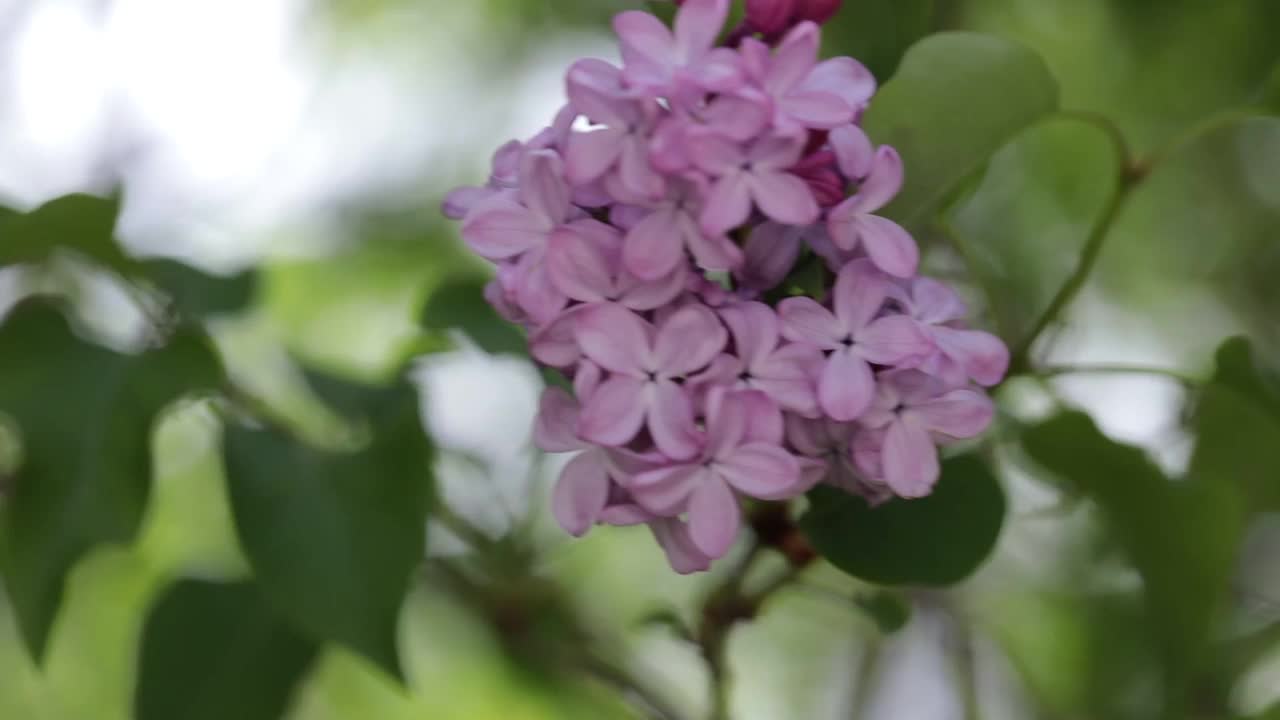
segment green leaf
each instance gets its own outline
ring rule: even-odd
[[[198,319],[237,312],[252,303],[257,287],[257,274],[248,271],[229,276],[217,276],[208,274],[177,261],[169,259],[154,259],[141,262],[145,276],[170,298],[176,310],[185,318]]]
[[[1213,620],[1230,582],[1242,529],[1242,506],[1230,483],[1207,475],[1194,474],[1180,482],[1171,482],[1138,448],[1117,443],[1104,436],[1086,414],[1068,411],[1028,430],[1024,436],[1025,450],[1039,464],[1082,490],[1097,503],[1143,579],[1149,639],[1162,655],[1169,711],[1177,711],[1188,699],[1179,696],[1202,666]]]
[[[993,549],[1004,519],[1006,504],[1002,489],[986,463],[975,455],[964,455],[944,461],[941,478],[931,496],[913,500],[895,499],[873,508],[864,499],[832,488],[821,487],[811,492],[812,507],[799,523],[815,549],[836,567],[860,579],[879,584],[941,586],[956,584],[977,569]]]
[[[134,700],[137,720],[278,720],[287,711],[290,699],[316,655],[317,645],[294,631],[267,607],[254,583],[222,584],[187,580],[171,587],[150,614],[141,640],[139,677]]]
[[[904,188],[884,212],[913,229],[928,223],[930,212],[937,209],[947,194],[1011,138],[1057,108],[1058,86],[1041,59],[1026,47],[995,37],[971,33],[951,32],[933,35],[913,45],[904,57],[896,75],[881,89],[867,112],[864,125],[875,142],[893,145],[902,155],[906,171]]]
[[[1235,484],[1250,497],[1253,507],[1262,510],[1280,509],[1280,387],[1273,376],[1257,365],[1250,343],[1245,337],[1226,340],[1217,352],[1217,369],[1211,381],[1203,389],[1196,404],[1193,421],[1197,437],[1196,447],[1191,460],[1191,474]]]
[[[120,206],[119,197],[103,198],[81,194],[72,194],[55,199],[26,214],[9,217],[0,228],[0,265],[43,262],[58,248],[72,249],[107,267],[122,271],[127,270],[132,263],[115,242],[113,233]]]
[[[1076,267],[1085,240],[1115,188],[1118,158],[1109,138],[1094,127],[1071,118],[1053,117],[1022,133],[994,155],[972,193],[950,207],[949,218],[955,241],[963,252],[968,271],[989,296],[987,311],[993,315],[1001,335],[1012,341],[1026,337],[1064,281]]]
[[[119,196],[105,198],[80,194],[59,197],[25,215],[6,210],[0,217],[0,265],[45,262],[59,249],[71,250],[129,279],[143,279],[150,282],[170,297],[176,310],[189,319],[201,319],[210,315],[234,312],[248,304],[255,290],[255,276],[251,273],[243,273],[227,278],[210,275],[177,261],[169,259],[135,260],[123,251],[113,235],[120,210]]]
[[[240,541],[269,602],[289,621],[314,640],[342,643],[399,678],[400,666],[396,645],[396,628],[401,605],[413,572],[423,559],[426,514],[431,478],[431,450],[419,418],[418,394],[409,385],[373,389],[349,385],[338,391],[339,382],[330,380],[319,391],[349,411],[359,405],[373,437],[366,447],[353,453],[312,448],[275,428],[227,427],[224,443],[230,495]]]
[[[914,43],[929,32],[932,27],[935,9],[933,0],[861,0],[856,3],[846,5],[823,29],[824,44],[828,55],[849,55],[863,63],[881,83],[892,77],[907,49]]]
[[[219,387],[222,369],[206,339],[196,334],[178,333],[165,347],[139,355],[122,355],[79,339],[57,307],[36,298],[16,307],[0,329],[0,411],[13,419],[20,437],[22,462],[13,481],[14,493],[0,509],[0,562],[25,640],[36,658],[42,657],[69,569],[89,549],[99,543],[132,541],[146,505],[152,474],[151,433],[158,413],[178,397],[194,391]]]
[[[912,607],[908,600],[899,593],[888,591],[879,591],[857,598],[855,602],[876,624],[882,633],[891,634],[901,630],[910,620],[912,613]]]
[[[422,325],[428,329],[440,331],[458,329],[464,332],[480,347],[490,353],[505,353],[523,356],[527,355],[527,344],[523,333],[515,326],[500,317],[483,297],[484,282],[474,278],[459,278],[445,281],[431,294],[422,317]]]

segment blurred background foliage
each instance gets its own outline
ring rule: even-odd
[[[642,530],[606,529],[569,543],[549,520],[544,495],[560,463],[528,448],[528,427],[542,379],[478,295],[487,270],[464,251],[436,208],[450,186],[482,180],[493,147],[537,131],[562,100],[562,69],[578,55],[614,56],[607,22],[626,0],[238,0],[215,4],[150,0],[0,0],[0,206],[0,306],[37,291],[65,297],[76,333],[41,306],[18,304],[0,330],[0,480],[39,462],[77,464],[77,504],[4,491],[6,590],[0,598],[0,717],[27,720],[226,718],[630,718],[636,697],[613,686],[632,675],[691,718],[706,713],[705,668],[684,634],[726,572],[676,577]],[[1272,0],[849,0],[823,40],[825,53],[859,56],[888,87],[866,121],[875,138],[904,148],[910,185],[896,209],[921,237],[932,272],[965,278],[981,322],[1018,347],[1091,245],[1101,218],[1115,212],[1088,283],[1028,356],[1043,371],[1000,388],[1001,423],[985,447],[1009,506],[995,551],[977,574],[947,589],[907,567],[906,587],[884,594],[823,562],[776,596],[729,639],[733,718],[1280,719],[1280,387],[1280,252],[1280,5]],[[207,330],[217,358],[166,365],[147,326],[154,322]],[[59,571],[13,564],[49,535],[66,581],[59,606],[23,595]],[[177,388],[235,391],[288,434],[242,422],[220,400],[165,389],[171,374],[186,374]],[[417,409],[385,402],[385,387],[411,357],[423,398],[421,434]],[[150,425],[150,442],[120,453],[91,432]],[[450,506],[482,534],[463,539],[427,516]],[[264,460],[313,469],[302,488]],[[903,557],[933,557],[926,537],[904,539]],[[936,37],[903,56],[923,36],[955,29],[993,35]],[[1122,364],[1124,372],[1065,372],[1065,368]],[[377,486],[345,482],[377,466]],[[402,552],[425,541],[430,562]],[[770,554],[761,576],[783,564]]]

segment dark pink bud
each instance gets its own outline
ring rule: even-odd
[[[829,137],[829,131],[825,130],[809,130],[808,139],[804,152],[804,156],[806,157],[816,153],[826,145]]]
[[[790,170],[806,182],[820,207],[831,207],[843,201],[847,194],[844,180],[838,171],[834,153],[825,150],[813,153],[803,158]]]
[[[746,20],[756,30],[767,36],[783,33],[791,26],[798,0],[746,0]]]
[[[818,24],[822,24],[828,21],[840,10],[843,0],[796,0],[796,19],[812,21]]]

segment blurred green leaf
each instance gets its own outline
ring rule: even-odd
[[[317,645],[292,630],[267,607],[254,583],[222,584],[187,580],[171,587],[151,612],[142,635],[138,684],[135,693],[135,711],[139,720],[279,720],[287,710],[290,699],[316,655]]]
[[[1280,388],[1272,377],[1256,364],[1250,341],[1238,337],[1226,341],[1217,351],[1217,370],[1198,398],[1193,423],[1197,437],[1196,448],[1191,461],[1191,474],[1237,484],[1252,499],[1255,509],[1280,509]]]
[[[1166,711],[1175,717],[1184,710],[1193,681],[1204,665],[1212,624],[1233,573],[1236,553],[1242,530],[1242,508],[1231,484],[1216,476],[1195,474],[1180,482],[1172,482],[1138,448],[1114,442],[1101,433],[1086,414],[1067,411],[1028,430],[1024,436],[1024,448],[1037,463],[1083,490],[1097,503],[1143,579],[1149,639],[1161,654],[1165,673]]]
[[[1083,243],[1115,187],[1118,159],[1110,140],[1095,127],[1070,118],[1054,117],[1024,132],[994,155],[976,188],[948,212],[951,231],[965,258],[968,269],[989,297],[988,310],[993,316],[1001,335],[1011,341],[1024,338],[1078,262]]]
[[[912,607],[908,600],[899,593],[890,591],[877,591],[857,598],[855,602],[876,624],[882,633],[891,634],[901,630],[910,620],[912,613]]]
[[[1280,113],[1280,63],[1277,63],[1265,82],[1259,94],[1260,105],[1269,110],[1276,113]]]
[[[810,493],[812,508],[801,518],[800,525],[815,549],[836,567],[862,580],[885,585],[945,586],[959,582],[976,570],[994,547],[1004,519],[1006,504],[1002,489],[986,463],[975,455],[963,455],[944,461],[940,481],[930,496],[913,500],[895,499],[873,508],[864,499],[832,488],[820,487]]]
[[[197,320],[210,315],[231,313],[242,308],[252,300],[256,275],[248,272],[229,277],[212,276],[173,259],[135,260],[122,250],[114,235],[121,204],[118,196],[106,198],[74,193],[55,199],[26,214],[17,214],[7,210],[0,214],[0,265],[44,262],[59,249],[71,250],[127,278],[147,280],[169,296],[178,312],[188,319]]]
[[[72,249],[109,268],[124,272],[130,268],[131,262],[115,242],[113,233],[120,206],[119,197],[104,198],[81,194],[74,194],[57,198],[25,214],[8,217],[0,227],[0,265],[43,262],[58,248]]]
[[[37,659],[43,655],[50,627],[59,607],[66,573],[87,550],[99,543],[132,541],[147,503],[152,473],[151,433],[158,413],[178,397],[195,391],[218,388],[222,374],[220,364],[205,337],[180,332],[165,347],[138,355],[121,355],[78,338],[58,308],[42,299],[31,299],[16,307],[0,327],[0,411],[14,419],[22,445],[22,463],[16,474],[12,496],[0,509],[5,587],[16,609],[23,636]]]
[[[908,50],[896,75],[882,88],[866,114],[864,125],[874,142],[893,145],[902,155],[907,174],[902,191],[884,213],[913,228],[926,223],[930,212],[938,208],[944,197],[1008,140],[1057,108],[1057,84],[1042,60],[1031,49],[1003,39],[973,33],[949,32],[926,37]]]
[[[454,278],[446,281],[432,292],[422,316],[422,325],[428,329],[439,331],[457,329],[463,332],[482,349],[490,353],[504,353],[522,356],[527,356],[527,343],[523,334],[517,327],[500,317],[484,298],[484,281],[473,278]]]
[[[193,320],[236,312],[250,304],[256,291],[257,273],[245,271],[231,276],[217,276],[208,274],[177,261],[169,259],[153,259],[140,263],[147,278],[168,295],[177,311],[185,318]]]
[[[879,82],[883,83],[892,77],[908,47],[929,33],[932,27],[935,8],[934,0],[864,0],[854,3],[848,3],[824,27],[824,45],[828,55],[850,55],[868,67]]]
[[[1015,6],[1007,0],[968,0],[957,4],[956,20],[964,27],[1000,34],[1036,48],[1061,84],[1063,106],[1102,113],[1116,120],[1140,155],[1216,111],[1251,102],[1258,87],[1280,57],[1274,29],[1280,25],[1280,4],[1270,0],[1230,0],[1216,3],[1199,0],[1074,0]]]
[[[424,556],[425,524],[431,477],[431,449],[420,422],[418,396],[410,386],[388,388],[343,387],[339,403],[348,410],[359,405],[373,436],[366,448],[348,453],[312,448],[274,428],[227,427],[224,444],[229,487],[238,533],[245,551],[269,602],[299,629],[318,641],[336,641],[363,655],[398,678],[401,674],[395,639],[399,611],[412,574]],[[331,379],[318,391],[332,399],[340,383]]]

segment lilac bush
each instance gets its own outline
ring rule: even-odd
[[[570,379],[573,391],[550,386],[543,396],[534,439],[544,451],[580,453],[566,465],[553,493],[553,514],[568,533],[582,535],[595,525],[648,525],[678,573],[704,570],[730,550],[741,527],[743,501],[789,501],[823,482],[875,502],[928,495],[939,478],[938,447],[982,433],[993,418],[992,404],[981,388],[1002,380],[1009,354],[998,337],[964,327],[965,305],[951,287],[918,274],[920,250],[906,229],[879,213],[902,188],[904,165],[894,148],[875,145],[858,124],[875,93],[876,81],[860,63],[848,56],[819,61],[820,28],[838,2],[747,3],[747,23],[721,41],[730,0],[686,0],[670,29],[650,13],[624,11],[613,22],[621,44],[622,68],[598,59],[579,60],[566,73],[567,103],[551,125],[529,141],[507,143],[495,155],[488,183],[451,192],[443,211],[461,222],[465,244],[496,267],[485,295],[501,315],[528,331],[532,357]],[[792,274],[809,263],[823,276],[823,290],[807,297]]]

